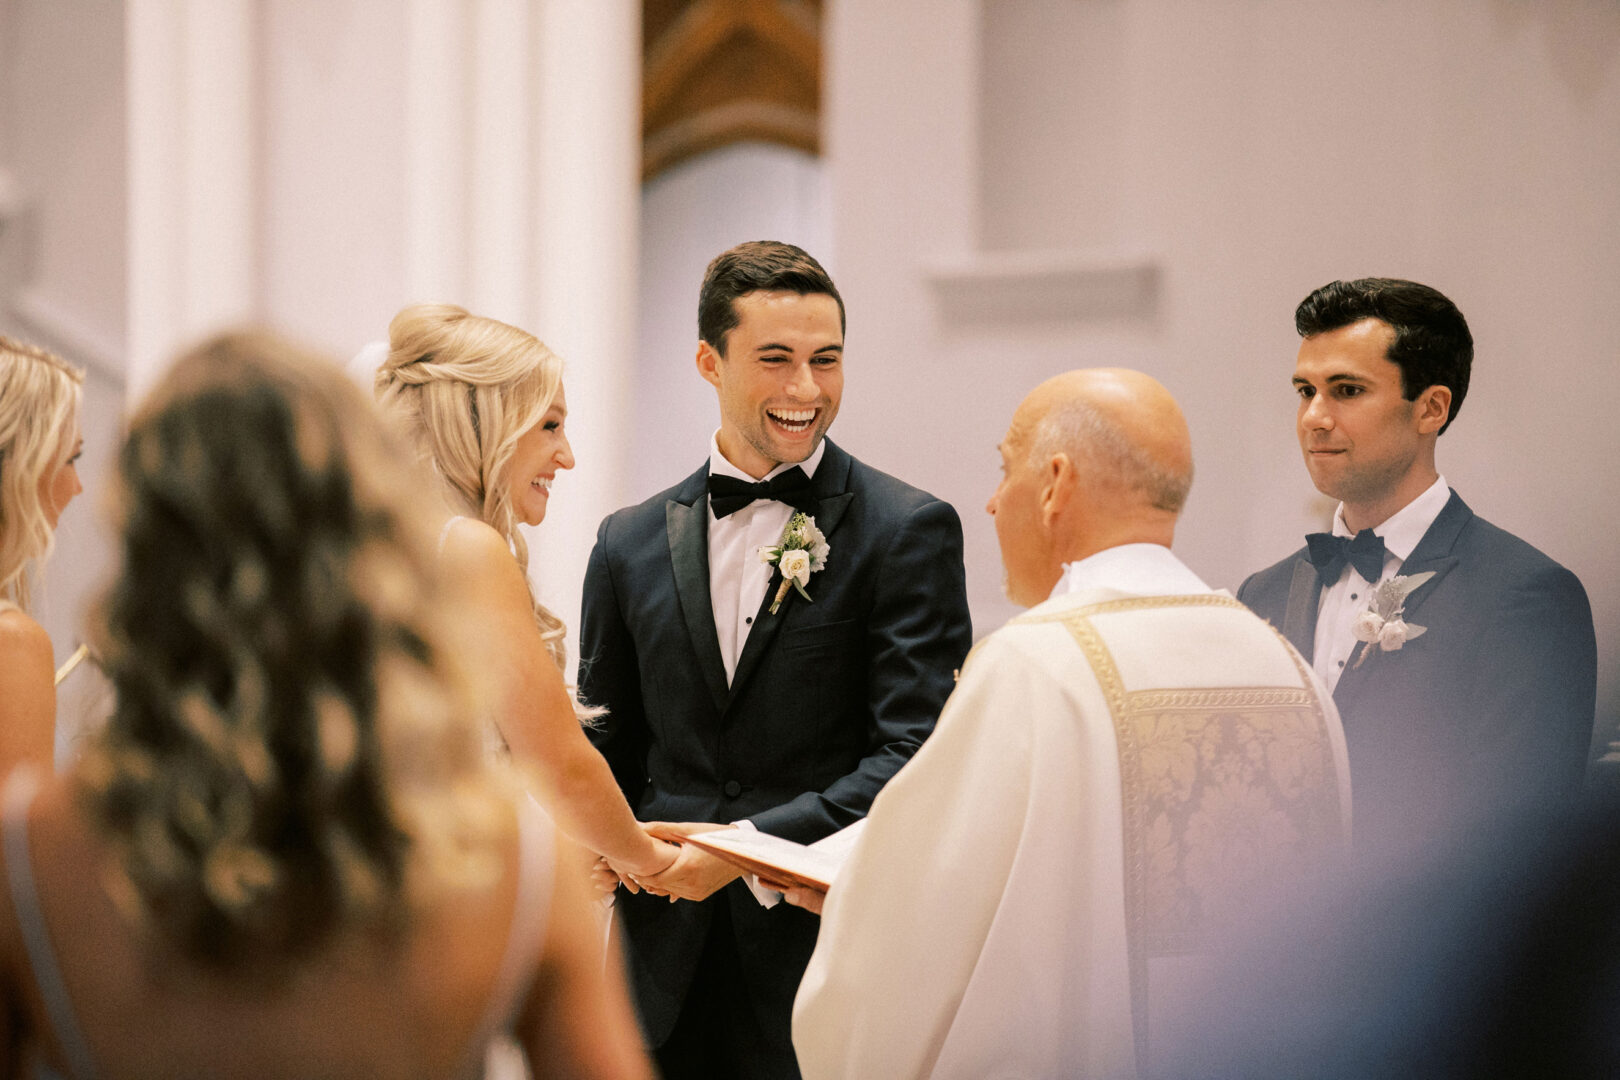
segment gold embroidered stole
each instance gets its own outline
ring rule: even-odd
[[[1147,1064],[1147,967],[1149,959],[1201,952],[1253,888],[1303,872],[1342,847],[1346,834],[1326,716],[1299,657],[1290,649],[1301,685],[1126,690],[1108,646],[1092,621],[1095,616],[1130,611],[1199,607],[1247,608],[1229,595],[1200,594],[1121,599],[1013,621],[1062,623],[1086,656],[1107,702],[1116,734],[1122,798],[1125,911],[1134,1027],[1139,1068]]]

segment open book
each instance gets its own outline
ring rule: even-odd
[[[824,893],[832,884],[865,824],[864,819],[811,845],[804,845],[752,829],[732,828],[669,839],[692,844],[769,882],[808,886]]]

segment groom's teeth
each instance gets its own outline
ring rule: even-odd
[[[791,428],[800,428],[807,427],[816,415],[816,409],[805,409],[803,410],[767,410],[769,416],[782,425]]]

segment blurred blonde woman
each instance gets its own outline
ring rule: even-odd
[[[375,388],[380,405],[414,441],[424,467],[439,478],[445,504],[437,543],[447,582],[463,610],[480,629],[479,658],[499,688],[491,735],[538,779],[540,796],[566,833],[632,875],[648,877],[670,866],[678,850],[641,831],[608,766],[581,730],[582,715],[564,682],[565,632],[562,622],[531,595],[525,571],[529,552],[517,524],[539,525],[546,516],[555,479],[575,463],[565,430],[567,412],[560,359],[530,333],[450,304],[407,306],[390,323],[388,354],[377,374]]]
[[[0,776],[22,760],[49,766],[53,755],[55,715],[54,663],[51,644],[44,629],[29,615],[29,577],[50,553],[58,520],[68,503],[82,490],[75,467],[82,448],[78,424],[83,374],[47,351],[0,336]]]
[[[22,1066],[72,1077],[478,1077],[490,1038],[511,1030],[538,1076],[644,1077],[649,1074],[616,964],[604,965],[584,880],[558,871],[555,828],[483,753],[457,651],[445,644],[430,526],[410,507],[412,475],[360,392],[332,366],[263,335],[220,337],[181,358],[134,418],[117,476],[123,566],[102,607],[97,645],[118,697],[114,714],[69,773],[42,783],[25,767],[6,782],[2,815],[5,887],[0,888],[0,1043],[9,1076]]]

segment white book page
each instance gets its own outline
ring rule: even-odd
[[[700,839],[707,844],[768,865],[782,868],[796,875],[829,884],[835,879],[861,831],[864,820],[808,846],[753,829],[727,829],[695,834],[692,839]]]

